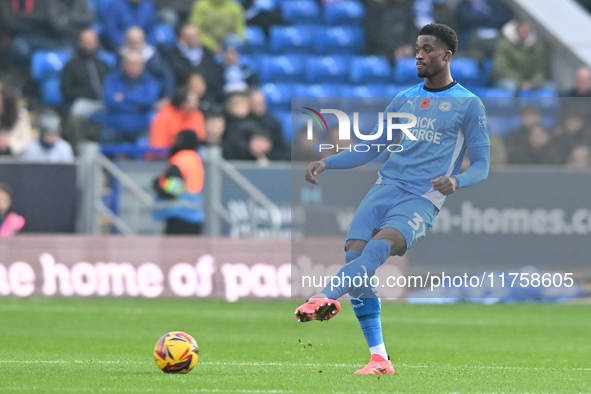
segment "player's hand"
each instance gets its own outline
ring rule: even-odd
[[[438,191],[444,195],[448,195],[452,194],[456,190],[458,185],[456,178],[444,176],[445,177],[439,177],[431,181],[433,185],[433,189]]]
[[[322,160],[318,161],[315,161],[309,164],[306,170],[305,176],[305,180],[313,184],[318,185],[319,183],[317,179],[314,177],[325,171],[327,166],[326,162]]]

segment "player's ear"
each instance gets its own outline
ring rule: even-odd
[[[453,54],[451,50],[447,50],[444,55],[444,60],[447,61],[451,61],[451,60],[453,56]]]

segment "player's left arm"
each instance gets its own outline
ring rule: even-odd
[[[489,173],[490,165],[490,142],[488,134],[485,108],[479,99],[473,98],[468,106],[466,115],[463,126],[463,132],[466,139],[467,149],[470,162],[470,166],[461,174],[456,175],[452,177],[442,177],[432,180],[434,190],[439,190],[442,194],[447,195],[451,194],[458,188],[469,187],[487,178]]]

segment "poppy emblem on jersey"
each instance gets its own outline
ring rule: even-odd
[[[428,98],[424,98],[421,102],[419,107],[422,109],[426,109],[430,107],[430,99]]]
[[[440,104],[439,109],[444,112],[448,112],[450,111],[452,106],[451,102],[447,101],[444,101]]]

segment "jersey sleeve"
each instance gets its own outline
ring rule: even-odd
[[[466,141],[466,147],[471,148],[486,146],[490,146],[490,142],[488,133],[486,109],[479,98],[470,98],[463,124],[463,131]]]

